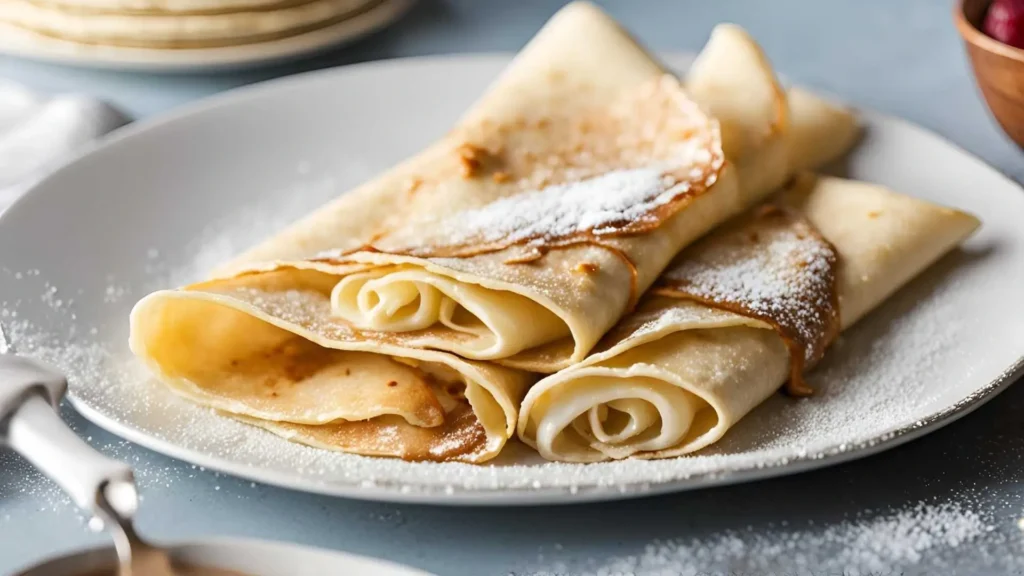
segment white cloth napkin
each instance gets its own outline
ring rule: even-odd
[[[92,98],[77,95],[45,96],[34,93],[16,84],[0,79],[0,212],[4,211],[15,199],[71,153],[98,137],[127,122],[127,118],[108,104]]]

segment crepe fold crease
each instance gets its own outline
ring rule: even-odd
[[[731,223],[680,254],[639,307],[608,334],[595,353],[579,364],[542,380],[532,387],[522,405],[518,431],[519,437],[550,460],[588,462],[629,457],[664,458],[690,453],[718,441],[738,420],[777,390],[789,378],[793,359],[786,334],[809,333],[806,359],[813,364],[838,328],[847,328],[929,265],[964,240],[979,226],[975,217],[864,183],[803,174],[772,201],[799,219],[775,224],[750,216]],[[782,331],[756,314],[738,313],[723,303],[749,302],[748,308],[792,319],[793,332]],[[834,286],[839,308],[831,312],[827,301],[828,269],[835,270]],[[807,225],[819,233],[824,242],[814,242]],[[836,256],[834,269],[828,265],[830,248]],[[739,250],[737,241],[746,237],[748,245]],[[815,286],[814,278],[827,278]]]
[[[684,83],[669,74],[611,19],[589,3],[573,3],[555,15],[448,134],[426,150],[327,205],[218,269],[213,280],[146,296],[132,313],[131,346],[171,388],[195,401],[302,442],[365,454],[480,461],[493,457],[514,430],[520,400],[534,377],[522,371],[551,373],[584,359],[605,332],[632,307],[680,249],[764,197],[801,167],[790,152],[799,146],[815,147],[822,162],[844,151],[858,132],[851,113],[807,94],[794,109],[757,44],[737,26],[719,26]],[[472,450],[452,439],[475,435]]]

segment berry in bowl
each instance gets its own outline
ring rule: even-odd
[[[977,83],[991,112],[1007,134],[1019,145],[1024,147],[1024,0],[961,0],[958,4],[955,15],[957,27],[965,43]]]

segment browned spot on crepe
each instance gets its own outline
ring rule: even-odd
[[[409,196],[414,195],[420,188],[423,184],[423,179],[416,177],[409,179],[406,185],[406,191]]]
[[[482,167],[484,162],[490,155],[488,151],[480,147],[467,143],[465,143],[457,147],[455,151],[461,167],[461,173],[464,178],[471,178],[477,175]]]
[[[277,346],[243,358],[234,359],[223,368],[211,367],[202,373],[188,374],[190,379],[201,384],[205,392],[239,402],[261,412],[278,412],[286,405],[296,416],[323,408],[322,394],[344,394],[351,408],[361,413],[378,413],[382,410],[406,414],[416,422],[428,426],[440,426],[444,419],[444,412],[431,387],[431,378],[420,370],[404,365],[397,365],[388,357],[368,353],[341,351],[323,347],[297,336]],[[383,364],[393,366],[402,374],[403,378],[383,380],[376,367]],[[322,391],[319,396],[311,391],[318,388]]]

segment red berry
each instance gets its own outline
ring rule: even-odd
[[[1002,42],[1011,46],[1024,49],[1024,0],[996,0],[990,5],[985,18],[983,28],[986,34]]]

